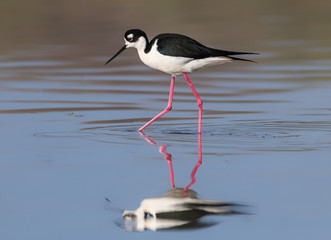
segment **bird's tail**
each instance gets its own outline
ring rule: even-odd
[[[230,56],[226,56],[229,58],[233,60],[246,61],[256,63],[258,62],[252,60],[240,58]],[[254,54],[258,54],[256,53],[251,53]]]
[[[256,63],[256,62],[251,60],[242,58],[234,57],[231,55],[242,55],[253,54],[257,55],[260,53],[244,52],[228,51],[226,51],[226,53],[227,57],[228,57],[233,60],[245,61],[252,62]]]

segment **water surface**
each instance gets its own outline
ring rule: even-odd
[[[112,1],[61,1],[53,4],[35,0],[33,4],[8,2],[1,7],[2,43],[0,49],[0,125],[1,131],[0,186],[0,239],[61,239],[158,238],[163,239],[188,237],[196,239],[218,235],[228,239],[327,239],[331,237],[329,204],[331,200],[330,187],[331,107],[331,81],[329,1],[297,4],[280,1],[259,1],[228,3],[213,1],[208,4],[196,1],[168,1],[160,3],[151,1],[116,3]],[[123,44],[123,33],[134,26],[144,29],[150,37],[161,32],[180,32],[191,36],[207,45],[230,50],[260,52],[260,56],[251,56],[258,63],[236,62],[206,69],[189,75],[204,103],[201,148],[202,163],[195,173],[195,182],[189,188],[197,192],[199,198],[247,205],[249,214],[207,216],[200,219],[197,227],[155,232],[148,231],[137,235],[126,232],[123,226],[122,210],[137,209],[143,199],[160,197],[174,186],[184,188],[192,182],[192,171],[200,159],[197,126],[198,109],[194,97],[182,76],[176,78],[173,110],[147,128],[142,136],[136,130],[166,106],[170,81],[170,76],[143,66],[133,49],[127,50],[109,66],[103,65]],[[174,178],[172,183],[165,153],[159,150],[163,146],[171,157]]]

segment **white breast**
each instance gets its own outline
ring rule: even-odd
[[[188,63],[194,59],[188,58],[167,56],[162,54],[157,51],[157,40],[149,52],[147,54],[142,50],[138,50],[138,53],[140,58],[143,63],[152,68],[155,69],[174,75],[178,75],[183,73],[183,66],[184,66]]]
[[[162,54],[157,51],[157,40],[153,45],[150,51],[146,54],[143,49],[138,49],[138,53],[140,58],[143,63],[150,67],[164,72],[173,75],[180,75],[184,72],[189,73],[204,67],[216,65],[233,61],[229,58],[225,57],[212,57],[204,59],[196,59],[183,57],[179,57],[167,56]]]

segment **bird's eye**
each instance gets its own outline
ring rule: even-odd
[[[134,36],[131,32],[131,34],[126,35],[126,37],[125,37],[127,41],[132,42],[134,41]]]

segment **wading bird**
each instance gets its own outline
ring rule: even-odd
[[[201,133],[202,101],[188,77],[187,74],[204,67],[216,65],[236,60],[253,62],[253,61],[245,59],[234,57],[234,55],[251,54],[255,54],[257,53],[229,51],[210,48],[205,46],[193,39],[184,35],[169,33],[160,34],[155,37],[149,42],[146,33],[139,29],[130,29],[124,35],[125,45],[111,58],[105,63],[107,64],[120,54],[123,51],[128,48],[136,48],[142,62],[151,68],[156,69],[171,75],[171,80],[168,104],[166,108],[140,128],[138,131],[142,131],[144,129],[150,124],[163,115],[171,110],[172,106],[172,101],[174,86],[175,76],[179,75],[183,75],[192,91],[197,101],[199,110],[198,133]]]

